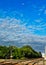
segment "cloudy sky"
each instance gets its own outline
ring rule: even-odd
[[[46,0],[0,0],[0,41],[13,41],[21,43],[30,43],[35,41],[36,42],[46,43]]]

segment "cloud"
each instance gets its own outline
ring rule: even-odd
[[[28,25],[28,27],[30,30],[30,32],[31,30],[33,34],[35,31],[41,32],[41,34],[44,33],[45,35],[46,31],[46,23],[42,21],[45,21],[42,19],[36,19],[35,21],[34,19],[34,23],[35,24],[31,25],[32,24]],[[37,23],[37,24],[36,25],[36,23]],[[36,34],[37,34],[37,33],[36,32]]]
[[[44,14],[46,14],[46,10],[44,10]]]
[[[43,19],[36,19],[35,22],[39,22],[38,23],[43,21],[41,20]]]
[[[45,29],[43,28],[42,27],[33,25],[32,27],[31,25],[27,27],[33,30],[31,31],[39,30],[40,31]]]
[[[43,6],[40,8],[39,8],[38,12],[39,10],[38,15],[46,14],[45,13],[45,11],[46,7],[44,6]]]
[[[38,10],[42,12],[45,8],[45,6],[43,6]]]
[[[19,43],[26,43],[37,42],[46,43],[46,36],[42,36],[36,35],[33,34],[32,31],[29,30],[29,26],[28,28],[25,24],[21,24],[21,22],[24,22],[18,19],[12,18],[14,19],[9,18],[11,19],[5,18],[7,19],[2,19],[1,18],[2,22],[0,25],[1,25],[0,28],[0,39],[2,39],[2,41],[15,41],[16,42],[17,41]],[[36,27],[38,28],[32,26],[30,27],[34,29],[31,30],[36,29],[40,29],[40,27]]]
[[[38,25],[35,25],[25,26],[29,23],[27,22],[22,21],[20,18],[17,18],[8,16],[4,18],[0,18],[0,40],[5,41],[14,41],[20,43],[26,43],[24,44],[28,43],[27,44],[34,42],[40,42],[38,43],[42,42],[40,43],[46,43],[46,36],[41,36],[34,34],[35,29],[36,30],[40,30],[40,31],[44,30],[44,29],[46,25],[45,24],[41,24],[37,26]],[[36,19],[35,22],[39,23],[43,23],[41,21],[43,20],[40,19]],[[30,29],[29,30],[29,28],[30,28]]]
[[[4,39],[11,40],[15,40],[15,39],[20,37],[22,34],[22,38],[24,34],[22,33],[28,33],[28,29],[27,29],[25,24],[21,24],[22,21],[17,19],[12,18],[14,19],[9,18],[11,19],[9,19],[5,18],[7,19],[2,19],[1,18],[2,22],[0,25],[0,37],[4,35],[5,36]]]

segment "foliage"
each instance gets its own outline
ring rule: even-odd
[[[20,48],[15,46],[8,46],[10,47],[4,46],[0,46],[0,58],[10,58],[11,53],[13,57],[11,58],[15,59],[19,59],[32,58],[37,58],[42,57],[41,52],[37,52],[33,49],[31,48],[33,47],[27,45]]]

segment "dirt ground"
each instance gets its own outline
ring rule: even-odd
[[[46,65],[46,61],[42,61],[44,60],[40,58],[41,59],[37,59],[29,60],[30,59],[26,60],[20,60],[8,59],[0,59],[0,65]]]

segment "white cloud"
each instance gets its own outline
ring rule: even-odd
[[[37,25],[39,26],[34,25],[31,25],[27,27],[33,30],[31,31],[40,30],[38,31],[43,31],[45,28],[43,26]]]
[[[44,10],[44,14],[46,14],[46,10]]]
[[[44,10],[45,6],[43,6],[38,10],[41,12]]]
[[[43,27],[46,26],[45,24],[44,25],[41,25],[41,24],[37,26],[36,25],[28,26],[28,27],[26,26],[27,23],[23,23],[23,21],[20,20],[20,19],[12,18],[7,16],[6,18],[0,18],[0,21],[1,23],[0,23],[0,39],[2,39],[2,41],[15,41],[16,42],[16,41],[20,43],[42,42],[42,43],[46,43],[46,40],[45,40],[46,36],[38,36],[38,35],[34,35],[33,33],[34,33],[35,30],[43,30],[44,28],[41,28]],[[41,19],[38,19],[34,21],[39,23],[42,21]],[[23,14],[20,14],[20,16],[23,16]],[[31,28],[31,29],[28,28]],[[31,30],[31,29],[33,29]]]
[[[41,19],[37,19],[37,20],[34,21],[36,22],[41,22],[42,20]]]
[[[28,33],[28,29],[27,29],[25,24],[21,24],[22,21],[17,19],[2,19],[2,23],[0,25],[0,36],[3,36],[4,34],[4,41],[5,39],[8,40],[14,40],[19,37],[21,38],[21,36],[22,38],[24,34],[22,33]]]
[[[41,6],[43,7],[40,7],[38,11],[39,11],[38,14],[39,15],[43,14],[45,12],[43,12],[45,8],[45,6]]]

